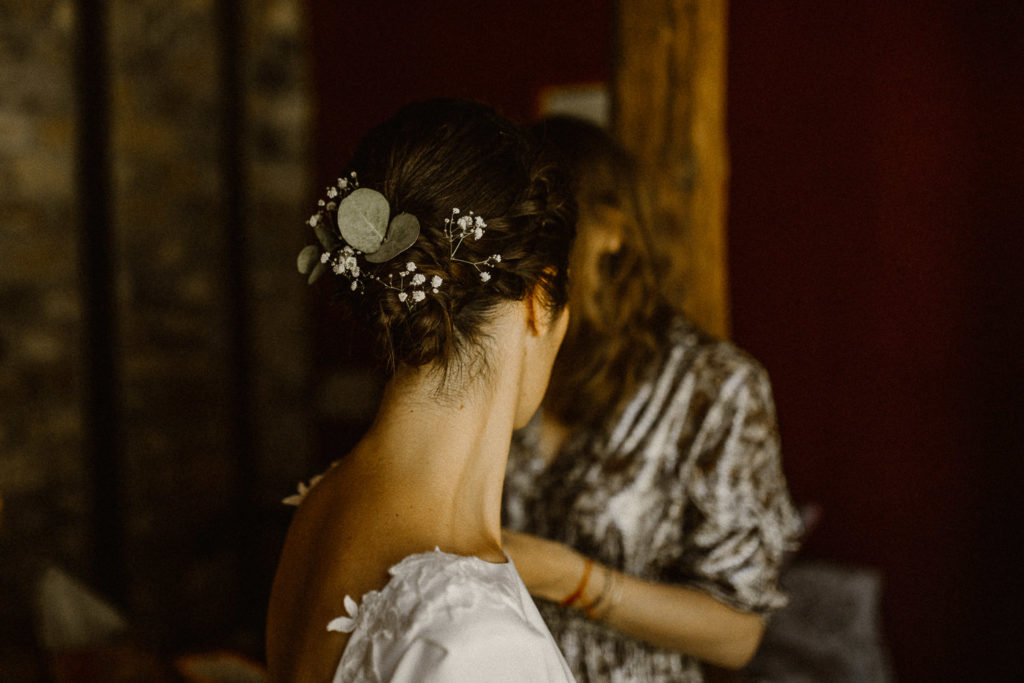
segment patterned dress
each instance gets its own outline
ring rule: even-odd
[[[536,420],[518,434],[510,458],[504,505],[505,525],[558,541],[604,564],[640,578],[694,587],[735,608],[763,615],[786,604],[776,581],[785,550],[796,550],[801,524],[789,497],[781,465],[774,405],[767,373],[756,361],[729,343],[711,339],[685,319],[670,326],[664,353],[617,420],[598,433],[582,430],[572,433],[548,467],[535,455],[539,428]],[[582,612],[539,600],[538,606],[575,675],[582,682],[703,681],[700,663],[692,657],[651,646],[587,618]]]

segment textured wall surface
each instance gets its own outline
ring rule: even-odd
[[[171,649],[234,639],[238,647],[258,648],[266,586],[287,517],[278,502],[309,469],[306,392],[308,361],[303,282],[294,272],[294,256],[306,238],[302,228],[308,195],[308,122],[310,111],[302,5],[298,0],[114,0],[86,5],[69,1],[5,2],[0,7],[0,287],[0,492],[4,502],[0,544],[0,671],[24,666],[31,647],[31,586],[42,566],[53,563],[97,586],[110,586],[111,573],[122,579],[108,594],[145,639]],[[84,181],[75,174],[79,158],[88,164],[95,155],[98,174],[109,168],[107,225],[109,298],[98,301],[85,295],[89,249],[80,249],[82,224],[75,210]],[[99,379],[115,403],[113,424],[91,423],[85,397],[90,380],[89,306],[108,314],[114,368]],[[97,151],[77,138],[81,120],[76,93],[87,98],[94,80],[105,88],[105,148]],[[97,12],[106,40],[103,58],[76,71],[82,12]],[[98,509],[114,514],[119,557],[97,560],[96,517]],[[98,429],[115,447],[105,456],[114,469],[113,481],[96,484],[88,443]]]
[[[51,560],[79,573],[90,569],[90,489],[83,455],[81,331],[81,303],[77,289],[79,274],[74,151],[75,121],[71,60],[74,19],[72,3],[68,0],[0,4],[0,300],[0,492],[5,508],[0,534],[0,656],[0,667],[16,675],[30,665],[23,661],[31,637],[29,605],[25,598],[40,567]]]
[[[228,517],[233,483],[230,419],[231,382],[230,305],[222,269],[226,252],[226,186],[221,171],[220,49],[214,1],[187,2],[113,2],[109,22],[112,109],[113,235],[116,264],[117,335],[121,372],[123,455],[121,502],[125,522],[123,554],[132,568],[126,573],[127,600],[145,621],[146,630],[170,629],[161,642],[194,621],[229,614],[238,599],[234,550],[215,530]],[[160,606],[169,597],[179,606],[168,619]],[[214,597],[207,585],[218,580],[224,587]]]

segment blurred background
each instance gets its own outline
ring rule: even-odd
[[[333,179],[361,134],[408,101],[442,94],[482,99],[519,121],[534,118],[560,93],[583,93],[584,107],[615,119],[623,8],[643,6],[609,0],[510,3],[293,0],[0,0],[0,681],[54,680],[53,653],[75,638],[41,617],[39,581],[54,566],[115,608],[134,647],[164,659],[188,652],[231,650],[258,661],[262,656],[262,621],[275,561],[291,513],[279,500],[346,451],[371,415],[379,381],[339,311],[309,294],[293,259],[308,237],[304,222],[320,187]],[[1024,453],[1022,397],[1024,174],[1021,151],[1024,104],[1024,6],[1016,2],[765,1],[728,3],[726,26],[727,263],[730,336],[767,366],[774,382],[788,479],[795,501],[821,511],[799,557],[867,570],[879,579],[879,627],[897,680],[1020,680],[1020,488]]]

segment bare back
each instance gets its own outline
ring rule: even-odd
[[[296,513],[288,533],[272,591],[267,628],[268,656],[273,681],[330,681],[348,641],[348,634],[327,631],[326,626],[333,619],[344,614],[344,598],[347,594],[357,600],[368,591],[382,588],[389,580],[388,569],[409,554],[431,549],[416,541],[406,513],[396,502],[403,493],[362,468],[358,460],[347,458],[329,471],[306,495]]]

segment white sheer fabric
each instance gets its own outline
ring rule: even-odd
[[[390,569],[391,579],[383,589],[365,594],[350,621],[337,619],[353,630],[332,682],[337,683],[391,683],[476,681],[566,683],[574,679],[511,561],[502,565],[437,551],[409,556]]]

